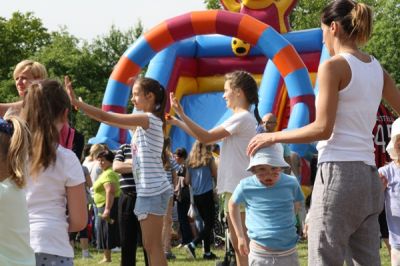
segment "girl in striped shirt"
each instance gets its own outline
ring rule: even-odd
[[[109,113],[85,103],[81,99],[77,99],[72,88],[72,84],[68,77],[65,77],[65,84],[69,95],[71,99],[71,103],[84,112],[90,117],[100,122],[121,128],[128,129],[136,128],[135,134],[133,138],[132,147],[133,172],[136,184],[137,194],[137,199],[135,207],[135,212],[141,225],[143,245],[148,255],[150,265],[168,265],[163,251],[162,240],[163,216],[166,214],[168,201],[171,194],[171,187],[164,170],[161,157],[164,137],[163,134],[164,112],[166,100],[165,91],[164,87],[157,81],[149,78],[138,78],[135,82],[132,89],[132,96],[131,100],[136,109],[143,112],[130,114]]]

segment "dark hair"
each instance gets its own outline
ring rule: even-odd
[[[186,160],[188,155],[188,154],[185,148],[183,147],[179,147],[181,148],[177,148],[175,151],[176,156],[177,156]]]
[[[251,74],[245,71],[235,71],[225,75],[225,81],[229,81],[232,88],[233,89],[241,89],[245,95],[246,99],[249,104],[255,104],[254,115],[258,123],[260,123],[261,119],[261,118],[258,111],[258,105],[259,101],[258,94],[258,87],[256,82],[252,76],[251,75]]]
[[[154,94],[155,98],[154,105],[155,103],[155,109],[151,112],[155,115],[160,118],[163,122],[164,124],[165,120],[164,114],[166,103],[167,98],[166,95],[166,91],[164,87],[156,80],[149,78],[143,77],[139,77],[135,82],[135,84],[139,84],[145,95],[152,93]]]
[[[112,163],[114,159],[115,156],[113,152],[107,149],[99,153],[96,157],[96,159],[97,159],[101,158],[106,160]]]
[[[372,19],[373,13],[370,7],[363,3],[358,3],[352,0],[337,0],[332,2],[324,8],[321,15],[321,22],[328,26],[334,21],[339,23],[349,39],[355,40],[357,44],[361,45],[367,42],[371,36],[372,28]]]
[[[56,124],[63,116],[65,111],[71,108],[69,97],[61,84],[55,80],[43,80],[39,82],[32,84],[28,89],[23,101],[23,104],[20,116],[26,121],[31,134],[32,143],[30,146],[31,172],[32,176],[38,174],[41,170],[45,169],[56,161],[56,155],[57,145],[59,142],[59,133]]]

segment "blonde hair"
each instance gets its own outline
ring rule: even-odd
[[[327,6],[324,9],[321,15],[321,22],[328,26],[334,21],[339,23],[349,39],[354,40],[358,45],[362,45],[366,43],[369,39],[371,35],[372,31],[372,21],[373,13],[371,8],[367,5],[363,3],[358,3],[352,0],[337,0],[332,2]]]
[[[16,79],[19,73],[20,73],[26,70],[29,70],[35,80],[39,80],[46,79],[48,76],[47,71],[44,65],[36,61],[30,60],[24,60],[19,63],[16,66],[13,73],[13,78]]]
[[[59,141],[59,132],[57,128],[57,123],[63,118],[65,111],[70,109],[70,101],[66,92],[58,81],[52,80],[45,80],[32,84],[25,95],[21,112],[21,116],[27,123],[28,127],[31,132],[31,138],[32,144],[30,147],[29,152],[31,163],[31,174],[36,175],[42,170],[44,170],[56,161],[56,152]]]
[[[206,166],[210,164],[211,160],[213,160],[213,157],[211,149],[212,147],[211,145],[207,145],[202,143],[197,140],[193,143],[193,145],[189,155],[188,162],[188,167],[193,168],[201,167],[202,166]]]
[[[98,155],[99,154],[104,151],[108,149],[104,144],[93,144],[90,149],[89,152],[88,159],[91,161],[96,160]]]
[[[26,177],[28,173],[27,165],[29,148],[30,137],[28,128],[23,120],[16,116],[9,116],[6,123],[12,123],[12,130],[8,132],[4,132],[3,130],[0,130],[0,159],[6,162],[7,171],[10,173],[10,177],[13,182],[20,188],[24,187],[26,183]]]

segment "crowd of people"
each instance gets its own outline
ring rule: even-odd
[[[145,265],[161,266],[176,258],[172,251],[171,238],[176,235],[190,258],[198,258],[200,251],[204,260],[218,259],[211,249],[216,208],[224,211],[229,231],[229,240],[233,244],[236,265],[300,265],[296,247],[300,237],[308,237],[308,265],[343,265],[344,261],[358,265],[380,265],[380,239],[378,217],[385,203],[392,265],[400,266],[400,119],[394,122],[387,151],[393,161],[378,170],[375,164],[372,133],[379,104],[383,97],[396,112],[400,114],[400,94],[393,80],[374,57],[362,52],[358,47],[368,41],[372,28],[372,11],[367,5],[350,0],[336,0],[325,7],[321,16],[322,39],[332,58],[320,65],[318,73],[319,90],[316,102],[316,118],[309,125],[294,130],[276,131],[276,116],[268,114],[261,118],[258,112],[258,88],[255,80],[249,73],[239,70],[226,74],[223,97],[232,113],[220,126],[205,130],[188,116],[172,92],[169,103],[177,116],[165,116],[167,96],[164,86],[152,78],[138,77],[132,87],[132,103],[137,111],[130,114],[109,113],[88,104],[75,95],[70,77],[65,77],[64,84],[48,78],[46,68],[38,62],[26,59],[16,66],[13,76],[21,101],[0,106],[0,151],[0,265],[74,265],[73,242],[78,231],[83,258],[92,258],[88,248],[94,243],[103,253],[102,263],[111,262],[113,248],[121,247],[121,265],[136,265],[136,247],[143,245]],[[68,115],[73,106],[95,120],[128,130],[132,133],[132,141],[113,152],[104,143],[88,146],[81,164],[80,134],[68,125]],[[290,161],[289,143],[308,143],[317,141],[318,165],[304,234],[297,227],[296,215],[304,210],[304,197],[298,178],[299,167]],[[171,152],[171,141],[165,134],[166,123],[180,128],[196,139],[189,152],[182,147]],[[173,226],[176,211],[178,226]]]

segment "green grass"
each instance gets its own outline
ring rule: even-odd
[[[173,248],[173,252],[177,258],[168,262],[168,265],[179,266],[208,266],[215,265],[215,261],[206,261],[202,259],[191,260],[187,259],[185,250],[183,249]],[[102,258],[102,253],[95,250],[91,250],[91,254],[93,257],[93,259],[85,260],[81,259],[81,253],[79,249],[75,249],[75,265],[77,266],[96,265]],[[307,265],[307,243],[300,243],[298,246],[298,250],[300,261],[300,265],[303,266]],[[390,259],[386,248],[381,248],[381,254],[382,266],[390,266]],[[113,252],[112,257],[112,263],[106,264],[112,266],[120,266],[120,253],[116,252]],[[137,265],[144,265],[142,248],[137,251]],[[224,254],[224,249],[214,249],[213,251],[222,261]],[[201,248],[195,249],[199,258],[201,254]]]

